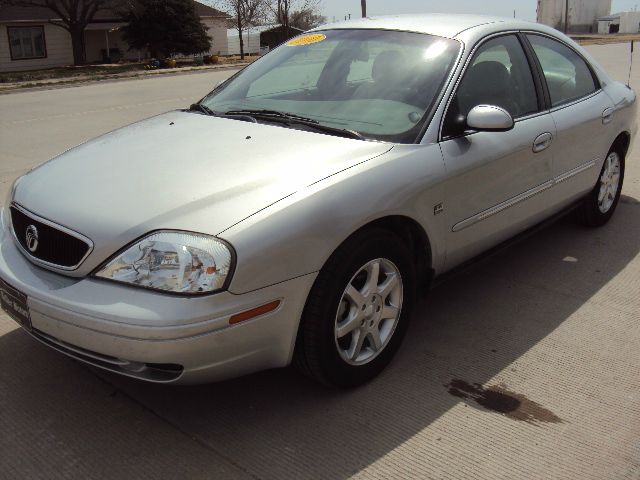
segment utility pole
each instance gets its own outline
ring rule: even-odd
[[[569,0],[565,0],[565,9],[564,28],[564,33],[567,34],[568,32],[568,27],[569,7]]]
[[[361,3],[362,17],[365,18],[367,17],[366,8],[367,10],[366,1],[367,0],[361,0]]]

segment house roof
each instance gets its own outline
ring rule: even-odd
[[[16,22],[39,21],[46,21],[58,19],[58,16],[51,10],[45,7],[4,6],[0,6],[0,22]],[[200,17],[219,17],[226,18],[230,16],[221,11],[199,2],[200,1],[193,0],[197,12]],[[98,12],[94,17],[93,21],[116,21],[120,20],[120,16],[112,9],[106,9]]]
[[[0,9],[0,22],[23,21],[28,21],[32,20],[39,21],[45,21],[58,18],[57,17],[52,10],[44,7],[34,7],[12,6],[2,6]]]
[[[245,29],[242,31],[248,31],[252,35],[266,32],[278,29],[284,26],[281,24],[269,24],[271,25],[252,26]],[[227,36],[237,36],[239,31],[235,28],[231,28],[227,30]],[[292,26],[289,26],[290,30],[297,32],[303,32],[303,30]]]
[[[200,17],[221,17],[228,18],[231,17],[227,14],[208,5],[206,5],[196,0],[192,0],[195,2],[196,11]]]
[[[623,12],[613,13],[609,15],[602,17],[598,18],[598,21],[610,21],[617,20],[621,19],[622,16],[634,15],[636,16],[640,15],[640,12],[633,11],[629,11],[627,12]]]
[[[248,34],[250,35],[254,35],[262,32],[264,30],[260,30],[265,27],[259,26],[250,26],[252,27],[247,27],[243,30],[243,34],[249,33]],[[238,30],[235,28],[228,28],[227,31],[227,37],[237,37],[238,35]]]
[[[260,32],[261,33],[279,29],[279,28],[283,28],[283,24],[273,24],[269,25],[266,25],[255,27],[256,31]],[[304,30],[294,27],[290,25],[289,29],[293,31],[303,32]]]

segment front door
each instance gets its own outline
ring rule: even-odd
[[[473,56],[450,104],[443,125],[441,146],[448,176],[444,209],[449,227],[446,268],[451,268],[536,223],[545,209],[544,198],[552,183],[554,142],[556,130],[553,118],[544,109],[540,84],[536,85],[529,62],[518,36],[510,34],[492,38],[482,43]],[[515,120],[514,128],[506,132],[472,132],[464,130],[466,123],[464,119],[470,110],[477,105],[494,105],[506,109]]]

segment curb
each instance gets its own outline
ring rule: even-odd
[[[204,73],[215,71],[219,71],[238,70],[250,65],[250,62],[239,63],[220,66],[202,67],[185,67],[177,69],[156,70],[97,76],[93,78],[87,78],[75,79],[72,77],[62,78],[50,81],[28,81],[11,83],[11,86],[4,87],[0,83],[0,95],[30,91],[47,90],[84,86],[97,83],[109,83],[127,80],[142,80],[152,78],[159,76],[173,76]]]

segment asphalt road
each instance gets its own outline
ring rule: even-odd
[[[437,286],[417,308],[406,340],[396,360],[379,379],[357,390],[345,392],[327,391],[287,369],[262,373],[228,382],[194,387],[162,387],[134,382],[87,368],[38,344],[0,314],[0,478],[248,478],[259,479],[308,478],[561,479],[640,480],[640,146],[630,152],[623,200],[609,226],[588,231],[567,218]],[[230,71],[128,81],[0,96],[0,200],[13,178],[59,152],[103,132],[165,110],[190,104]],[[588,47],[616,78],[626,78],[628,45]],[[640,68],[635,68],[632,83],[640,88]]]

